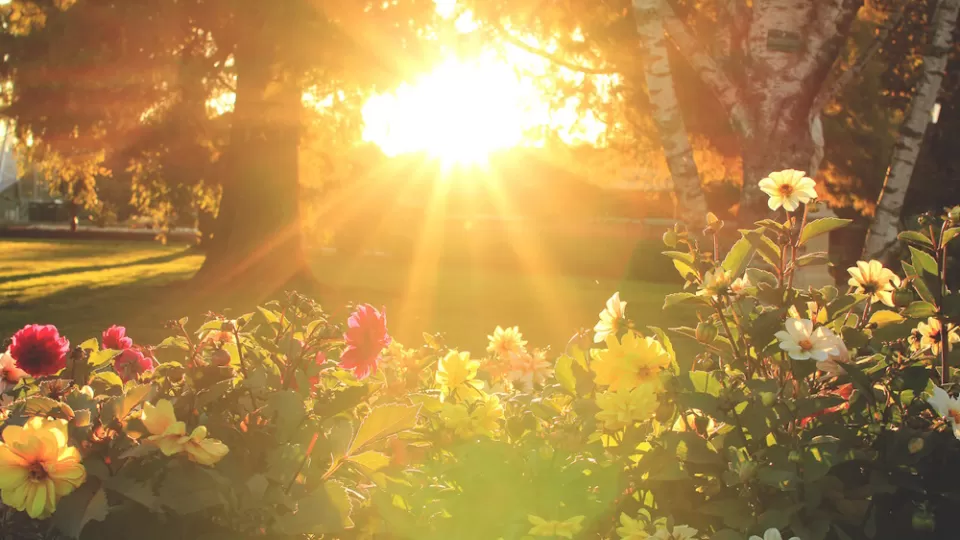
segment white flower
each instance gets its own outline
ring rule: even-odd
[[[28,376],[28,374],[17,366],[16,360],[10,354],[8,350],[0,355],[0,394],[15,387],[19,382],[21,378]]]
[[[797,209],[800,203],[806,203],[817,198],[814,180],[805,176],[804,172],[792,169],[789,169],[771,173],[759,182],[760,189],[769,195],[768,205],[771,210],[776,210],[782,206],[786,211],[791,212]]]
[[[829,353],[827,360],[817,361],[817,368],[831,376],[838,376],[846,372],[839,364],[850,362],[850,355],[846,346],[841,337],[830,331],[831,336],[830,341],[837,352]]]
[[[599,315],[600,320],[594,328],[595,333],[594,342],[599,343],[604,342],[609,335],[616,335],[624,318],[624,314],[627,303],[620,301],[619,292],[615,292],[606,303],[606,307]]]
[[[932,397],[927,399],[928,403],[935,409],[937,413],[944,417],[951,426],[955,437],[960,441],[960,399],[950,397],[948,393],[940,387],[934,386]]]
[[[735,279],[731,284],[729,288],[731,294],[735,296],[739,296],[745,294],[747,288],[753,286],[748,277],[749,276],[745,276]]]
[[[805,319],[788,318],[785,324],[785,330],[778,331],[775,335],[780,342],[780,348],[785,351],[794,360],[806,360],[810,359],[821,361],[827,360],[830,354],[835,354],[839,352],[834,344],[835,333],[826,328],[821,326],[814,331],[812,321]]]
[[[859,294],[869,295],[871,303],[881,302],[890,307],[894,307],[893,294],[901,282],[899,277],[876,260],[868,261],[858,261],[856,266],[847,269],[851,277],[847,282]]]
[[[701,296],[705,295],[714,298],[728,293],[732,283],[732,276],[730,272],[722,267],[719,267],[705,273],[701,287],[696,294]]]
[[[771,528],[764,532],[763,538],[758,536],[754,535],[749,538],[749,540],[783,540],[779,530]],[[788,540],[801,540],[797,537],[793,537]]]

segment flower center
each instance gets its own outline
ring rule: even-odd
[[[875,282],[866,282],[862,284],[864,292],[869,295],[872,295],[879,291],[879,284]]]
[[[798,342],[798,344],[802,350],[807,351],[811,350],[813,347],[813,343],[808,339],[804,339]]]
[[[789,184],[781,184],[778,189],[781,196],[786,197],[791,196],[794,192],[794,187]]]
[[[28,470],[28,476],[29,480],[39,482],[45,480],[48,476],[47,472],[42,462],[34,462],[29,465]]]

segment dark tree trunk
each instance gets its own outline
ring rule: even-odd
[[[283,69],[275,49],[254,33],[243,38],[236,51],[237,89],[229,145],[223,157],[223,193],[219,213],[205,263],[198,276],[202,281],[229,287],[258,287],[260,293],[270,294],[304,275],[306,266],[301,243],[299,202],[298,153],[300,135],[301,84],[296,75]]]

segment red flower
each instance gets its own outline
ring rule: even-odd
[[[125,327],[113,325],[102,333],[102,340],[104,348],[114,350],[125,350],[131,348],[133,345],[133,339],[127,336]]]
[[[362,379],[376,372],[381,356],[382,349],[390,344],[391,339],[387,332],[385,310],[383,314],[369,304],[359,305],[355,312],[348,318],[348,328],[344,336],[347,346],[341,355],[340,364],[344,369],[353,369],[358,379]]]
[[[56,374],[66,366],[66,356],[70,349],[68,340],[60,336],[56,327],[52,325],[43,326],[34,324],[25,326],[13,336],[9,351],[10,355],[15,359],[19,368],[34,377]]]
[[[116,372],[124,382],[138,378],[140,374],[153,370],[153,362],[151,358],[145,356],[139,351],[129,348],[123,350],[120,354],[115,357],[113,366]]]

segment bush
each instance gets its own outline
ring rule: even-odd
[[[495,328],[486,352],[477,356],[451,347],[438,335],[424,334],[424,344],[411,348],[389,339],[385,314],[368,305],[358,306],[344,329],[311,300],[295,294],[233,319],[214,313],[191,331],[186,319],[171,323],[172,336],[155,347],[139,347],[116,326],[72,349],[53,327],[28,326],[16,334],[2,363],[3,429],[0,450],[0,522],[20,539],[52,525],[62,536],[92,538],[410,538],[423,539],[594,538],[833,539],[955,538],[960,487],[960,402],[948,394],[958,379],[953,352],[960,301],[942,285],[944,248],[960,231],[947,216],[923,233],[904,233],[910,253],[903,280],[874,260],[851,267],[849,291],[830,286],[802,291],[791,287],[797,269],[826,261],[824,254],[799,254],[805,241],[846,224],[833,217],[806,223],[806,215],[790,211],[783,220],[763,219],[721,256],[712,238],[724,224],[713,217],[702,239],[675,228],[663,237],[687,290],[666,297],[665,308],[689,304],[699,319],[680,329],[635,328],[617,294],[609,300],[592,335],[577,335],[557,351],[527,346],[518,328]],[[695,342],[701,351],[692,358],[677,359],[671,337]],[[805,184],[790,175],[771,175],[771,182]]]

